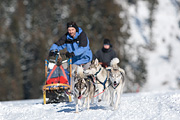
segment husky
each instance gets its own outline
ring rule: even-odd
[[[118,107],[119,102],[120,104],[120,99],[122,92],[123,94],[123,89],[125,82],[124,78],[125,76],[125,71],[118,66],[117,64],[119,63],[119,59],[117,58],[113,58],[115,59],[112,59],[110,63],[110,67],[105,68],[108,69],[110,71],[109,76],[110,88],[109,86],[110,96],[110,106],[114,107],[114,109],[117,109]]]
[[[99,93],[97,93],[98,97],[98,101],[99,103],[102,99],[102,95],[104,94],[102,94],[107,87],[109,83],[108,82],[108,71],[103,67],[99,64],[98,59],[95,59],[90,66],[91,67],[83,72],[87,75],[93,75],[95,79],[94,80],[95,85],[96,83],[97,90],[95,90]],[[106,91],[104,95],[109,93],[107,92]]]
[[[84,104],[83,106],[84,108],[87,103],[87,108],[89,111],[90,103],[90,99],[93,104],[94,101],[95,87],[93,83],[92,77],[86,76],[84,75],[83,71],[83,67],[81,66],[77,66],[74,72],[72,73],[75,75],[74,78],[75,83],[74,84],[74,95],[76,106],[76,113],[78,113],[79,112],[78,107],[79,103],[81,106],[81,99],[85,100],[84,101]]]

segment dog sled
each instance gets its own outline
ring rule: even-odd
[[[54,59],[45,60],[45,84],[43,87],[43,98],[44,104],[53,103],[67,102],[71,102],[72,101],[71,96],[72,86],[72,82],[71,77],[72,79],[71,72],[72,68],[71,65],[72,59],[62,61],[62,58],[59,52],[55,55]]]

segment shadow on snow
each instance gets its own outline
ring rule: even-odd
[[[61,107],[65,108],[58,111],[56,112],[66,112],[70,113],[71,112],[75,112],[75,103],[69,103]],[[95,104],[91,104],[90,107],[89,111],[90,110],[101,110],[99,109],[103,110],[106,110],[107,108],[103,106]],[[84,109],[81,105],[79,108],[79,112],[87,110],[86,107]]]

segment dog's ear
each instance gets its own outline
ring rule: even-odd
[[[76,78],[74,78],[74,84],[77,83],[78,83],[78,79]]]
[[[91,64],[94,64],[95,60],[93,60],[92,59]]]
[[[77,65],[72,71],[72,75],[75,76],[77,76]]]
[[[85,83],[86,83],[85,79],[82,79],[82,82]]]
[[[97,65],[99,64],[98,59],[96,57],[94,64]]]
[[[123,73],[125,76],[125,71],[121,68],[119,68],[119,71]]]

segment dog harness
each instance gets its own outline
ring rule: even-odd
[[[94,74],[94,79],[95,77],[97,81],[104,86],[104,89],[106,89],[106,86],[105,85],[108,79],[107,76],[104,82],[102,82],[97,78],[97,74],[101,71],[101,68],[98,70],[99,71]]]
[[[120,83],[119,83],[115,86],[113,86],[113,84],[110,80],[109,78],[110,85],[115,89],[119,86]],[[122,76],[124,82],[124,76],[122,72],[120,72]]]

